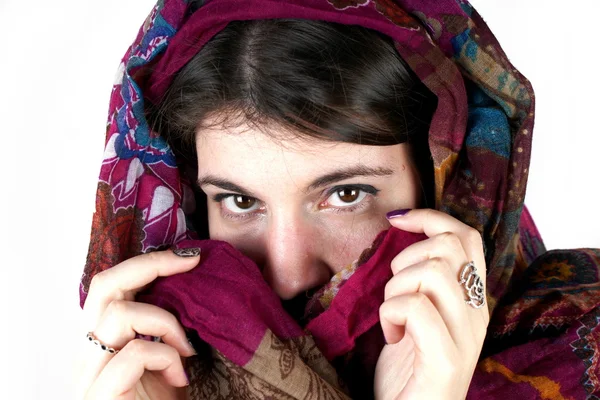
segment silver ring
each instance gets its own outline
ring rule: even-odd
[[[469,299],[464,301],[467,304],[477,309],[482,307],[485,303],[485,295],[483,282],[478,274],[473,261],[470,261],[461,271],[459,284],[465,288]]]
[[[88,332],[86,336],[88,340],[98,346],[103,350],[108,352],[112,354],[116,354],[121,350],[116,350],[103,344],[94,336],[93,332]]]

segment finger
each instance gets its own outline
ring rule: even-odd
[[[163,376],[167,383],[175,387],[182,387],[187,385],[188,383],[181,359],[175,349],[163,343],[151,342],[138,339],[129,342],[118,354],[113,357],[99,375],[90,388],[86,397],[90,399],[133,399],[134,395],[130,393],[136,389],[136,385],[146,370],[159,372]]]
[[[188,342],[183,328],[174,316],[165,310],[153,305],[121,300],[114,300],[107,308],[94,332],[94,336],[103,344],[118,350],[124,347],[129,342],[135,339],[136,333],[158,337],[166,344],[176,349],[181,356],[188,357],[195,354],[193,347]],[[97,377],[113,356],[109,353],[88,345],[85,357],[85,362],[80,373],[80,381],[85,381],[89,386]]]
[[[161,337],[162,341],[178,350],[181,355],[189,357],[194,354],[194,350],[188,340],[183,328],[174,315],[159,307],[150,304],[120,300],[115,300],[110,303],[102,317],[94,333],[100,341],[110,347],[119,349],[135,338],[136,333],[157,337]]]
[[[199,264],[199,256],[187,257],[181,257],[176,255],[170,250],[146,253],[129,259],[107,270],[101,272],[94,276],[91,282],[87,298],[84,305],[84,317],[90,330],[94,330],[98,321],[111,300],[133,300],[136,292],[160,276],[168,276],[189,271]]]
[[[463,248],[468,259],[474,261],[484,282],[487,271],[483,251],[483,245],[481,235],[478,231],[453,217],[440,211],[429,209],[413,209],[403,215],[398,215],[388,218],[391,225],[399,229],[416,233],[425,233],[429,238],[447,232],[451,232],[457,235],[461,242]]]
[[[472,321],[469,316],[462,289],[456,280],[453,270],[443,258],[435,258],[426,260],[403,269],[392,278],[385,286],[384,299],[386,300],[407,294],[418,292],[427,296],[441,317],[453,341],[459,349],[466,349],[473,344],[473,338],[469,333],[476,329],[486,329],[482,327],[471,328],[476,321]]]
[[[396,274],[403,269],[411,265],[420,263],[429,259],[442,258],[446,260],[448,264],[454,268],[455,272],[454,276],[458,280],[459,269],[466,264],[469,260],[462,246],[462,244],[458,236],[450,232],[445,232],[424,240],[413,244],[407,247],[394,258],[391,263],[392,272]]]
[[[424,233],[428,236],[431,237],[444,232],[454,232],[458,233],[472,228],[453,217],[445,213],[431,209],[413,209],[403,214],[388,216],[388,221],[394,226],[403,230],[418,233]]]
[[[399,342],[402,338],[402,327],[404,327],[404,334],[410,336],[422,357],[422,361],[435,363],[439,360],[456,360],[456,347],[440,314],[426,295],[422,293],[417,292],[391,298],[384,302],[380,308],[380,317],[382,329],[387,343],[392,344]]]

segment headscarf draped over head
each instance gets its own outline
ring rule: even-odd
[[[192,364],[191,398],[208,398],[214,395],[255,398],[325,398],[368,397],[372,382],[372,369],[383,344],[377,316],[343,293],[356,279],[336,277],[320,294],[321,303],[305,331],[286,316],[249,261],[226,243],[199,239],[190,221],[195,210],[192,188],[179,169],[175,155],[163,137],[149,129],[144,112],[146,101],[157,105],[177,72],[230,21],[287,18],[321,20],[373,29],[391,37],[399,54],[439,101],[430,125],[429,142],[435,177],[435,207],[477,229],[483,237],[487,266],[487,302],[492,316],[487,340],[468,395],[474,398],[518,394],[519,398],[584,398],[600,391],[598,342],[600,314],[598,304],[600,251],[592,249],[547,252],[524,204],[534,120],[534,93],[529,81],[513,67],[483,19],[466,0],[211,0],[199,1],[167,0],[156,3],[121,62],[110,99],[104,158],[101,168],[89,251],[79,290],[82,308],[93,276],[135,255],[169,247],[200,246],[203,250],[202,265],[191,272],[208,287],[218,288],[214,295],[228,299],[227,306],[234,311],[241,299],[227,296],[216,278],[220,270],[207,268],[226,260],[244,273],[238,285],[256,285],[257,297],[270,312],[258,312],[248,326],[254,327],[238,347],[219,341],[218,325],[201,322],[198,299],[185,304],[177,294],[185,282],[169,276],[137,299],[165,307],[176,315],[190,334],[211,349]],[[382,233],[353,266],[352,273],[372,278],[372,309],[381,303],[386,274],[380,275],[376,265],[422,237],[393,230]],[[330,331],[327,310],[335,306],[363,317],[364,323],[338,341]]]

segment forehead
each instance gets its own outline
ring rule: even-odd
[[[384,166],[390,168],[398,167],[407,162],[408,157],[407,150],[404,145],[386,146],[369,146],[350,143],[334,142],[311,138],[301,134],[296,135],[292,132],[263,131],[244,125],[234,128],[223,128],[218,126],[197,132],[196,147],[198,154],[198,169],[199,175],[217,174],[230,177],[234,176],[250,178],[265,175],[274,179],[279,175],[286,174],[297,180],[308,179],[335,169],[364,165],[376,167]]]

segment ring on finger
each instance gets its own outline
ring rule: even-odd
[[[88,340],[97,346],[101,349],[108,352],[112,354],[116,354],[121,350],[117,350],[102,343],[94,336],[93,332],[88,332],[86,336]]]
[[[485,303],[485,297],[483,281],[479,275],[473,261],[469,261],[463,268],[460,274],[459,284],[466,290],[469,300],[465,300],[465,303],[477,309],[482,307]]]

